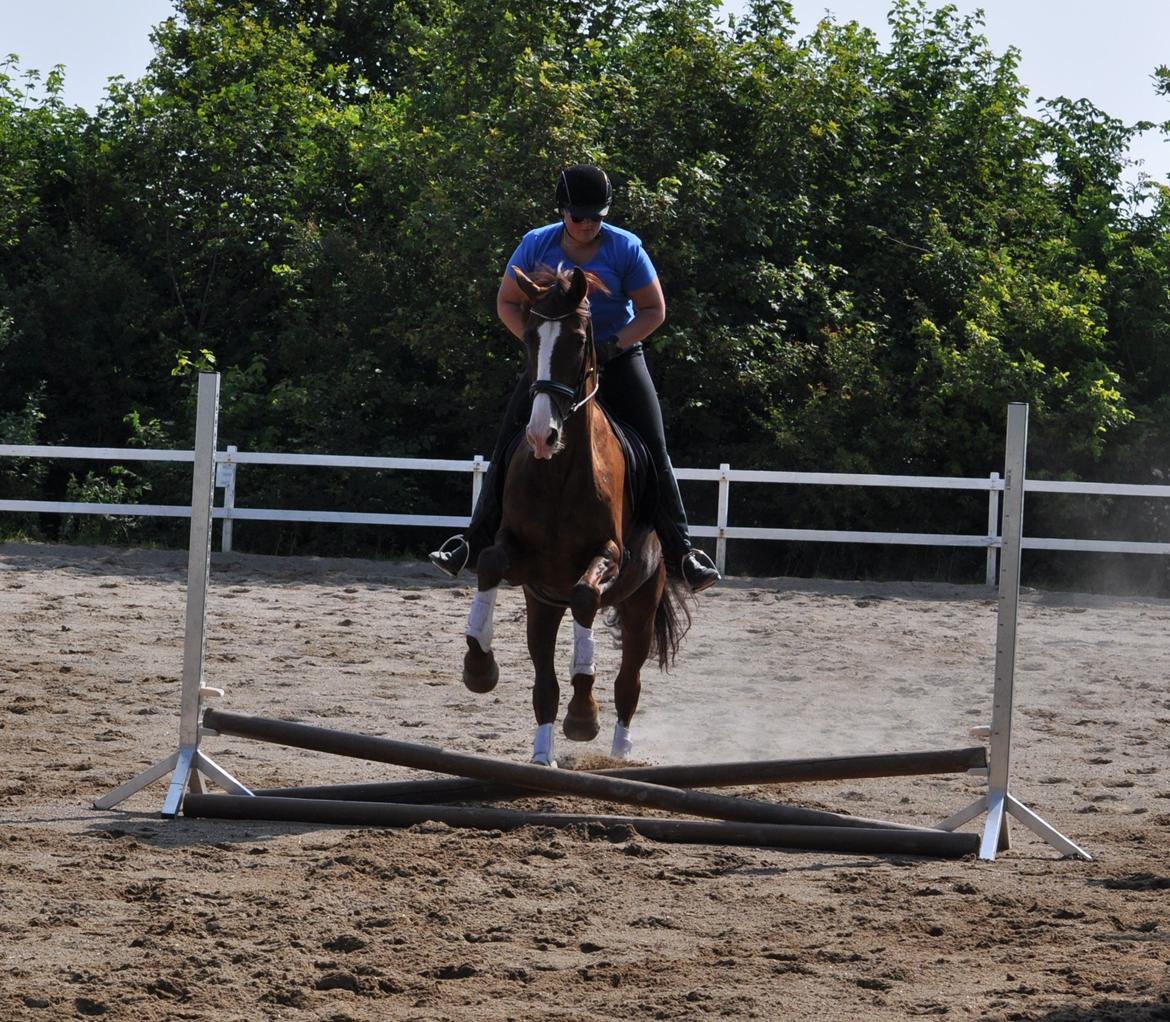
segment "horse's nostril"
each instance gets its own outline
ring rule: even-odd
[[[558,438],[558,429],[551,429],[546,439],[546,442],[549,447],[553,447],[556,445]]]

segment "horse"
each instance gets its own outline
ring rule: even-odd
[[[511,269],[526,299],[524,341],[533,403],[523,440],[509,462],[504,482],[502,519],[492,544],[481,551],[476,567],[477,589],[468,618],[462,682],[475,693],[492,691],[500,674],[492,648],[494,610],[500,582],[523,587],[527,619],[527,645],[534,672],[533,704],[536,726],[531,762],[555,767],[553,732],[561,698],[554,660],[557,633],[566,610],[572,610],[573,648],[570,670],[573,693],[563,723],[564,735],[572,741],[591,741],[600,731],[598,706],[592,692],[595,675],[594,620],[605,607],[620,636],[621,660],[614,686],[615,723],[610,755],[625,760],[631,752],[630,726],[640,698],[642,667],[656,651],[660,670],[668,669],[692,620],[681,586],[667,577],[659,539],[651,524],[639,521],[627,485],[629,467],[615,427],[596,399],[601,372],[592,340],[588,293],[606,285],[580,268],[536,271],[531,279],[516,266]]]

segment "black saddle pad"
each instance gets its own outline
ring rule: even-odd
[[[626,479],[626,495],[631,504],[633,519],[637,524],[653,525],[657,508],[658,495],[657,474],[646,444],[636,430],[609,415],[610,422],[622,447],[627,468]]]

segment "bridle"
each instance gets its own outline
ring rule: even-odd
[[[547,394],[560,407],[562,402],[568,405],[568,410],[563,412],[561,418],[565,421],[596,396],[599,388],[599,381],[597,377],[595,356],[592,356],[593,348],[592,318],[586,315],[586,355],[583,360],[581,376],[575,387],[551,380],[535,380],[530,387],[530,396],[534,397],[539,394]],[[560,321],[578,314],[576,309],[556,316],[551,316],[530,308],[529,313],[547,321]],[[583,390],[590,375],[594,376],[593,389],[583,398],[578,399]]]

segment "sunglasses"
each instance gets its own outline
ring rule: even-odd
[[[580,224],[585,222],[596,223],[600,223],[605,219],[603,215],[585,216],[578,216],[570,214],[570,218],[574,224]]]

